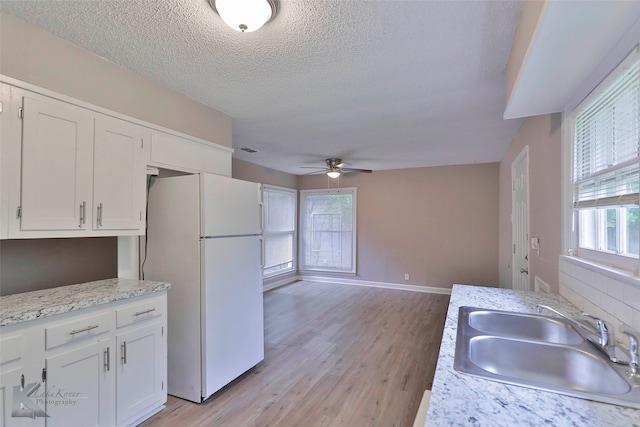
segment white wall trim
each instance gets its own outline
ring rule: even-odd
[[[371,287],[418,292],[451,295],[452,290],[447,288],[431,287],[414,285],[380,282],[369,281],[340,278],[336,277],[299,275],[297,276],[288,278],[278,282],[270,283],[263,288],[265,291],[297,281],[305,281],[325,283],[332,283],[350,285]]]
[[[274,281],[270,281],[266,285],[263,281],[263,293],[270,290],[301,280],[300,276],[294,275],[292,275],[279,280]]]

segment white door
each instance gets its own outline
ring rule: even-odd
[[[242,237],[203,239],[202,245],[204,276],[203,291],[203,313],[204,317],[202,335],[203,341],[203,397],[206,398],[264,359],[264,331],[262,281],[262,270],[260,261],[261,241],[257,236]]]
[[[162,333],[162,325],[156,324],[117,336],[117,356],[116,360],[117,370],[116,405],[116,421],[119,425],[135,415],[140,413],[159,401],[163,401],[164,377],[166,370],[166,352],[162,351],[164,340]]]
[[[96,117],[95,125],[94,162],[94,218],[93,225],[94,229],[115,230],[143,230],[144,226],[143,212],[145,203],[146,166],[143,159],[143,148],[144,136],[142,127],[120,120],[104,116]]]
[[[93,118],[84,110],[59,101],[34,99],[29,97],[24,97],[23,105],[22,182],[21,205],[22,209],[21,230],[82,230],[87,227],[86,220],[88,211],[91,207],[93,155]]]
[[[202,236],[229,236],[253,234],[260,234],[262,230],[261,192],[259,184],[230,178],[224,176],[209,174],[202,174],[202,183],[201,188],[203,199]]]
[[[529,234],[529,215],[528,202],[529,198],[528,169],[528,147],[527,145],[514,161],[512,165],[512,269],[512,288],[520,290],[530,290],[529,269],[529,252],[528,248]]]
[[[65,427],[78,425],[81,419],[83,426],[90,427],[102,426],[106,427],[115,425],[114,421],[115,387],[115,376],[113,346],[113,339],[83,347],[46,359],[47,376],[46,381],[46,390],[47,396],[45,410],[49,416],[46,420],[47,427]]]

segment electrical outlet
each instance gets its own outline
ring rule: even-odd
[[[407,273],[405,273],[404,278],[407,282],[410,278],[410,275]]]

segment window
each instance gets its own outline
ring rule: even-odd
[[[355,273],[356,247],[355,243],[356,229],[356,188],[351,188],[331,190],[307,190],[301,191],[300,214],[301,227],[300,238],[300,254],[301,270],[313,270]]]
[[[264,276],[267,277],[295,270],[295,249],[297,198],[297,191],[289,189],[264,185],[263,190],[264,216],[264,228],[263,235],[265,248],[264,249]]]
[[[640,181],[639,164],[640,134],[640,63],[635,52],[605,79],[576,110],[573,116],[573,202],[575,227],[574,238],[578,255],[619,267],[636,269],[640,250],[640,230],[638,226]]]

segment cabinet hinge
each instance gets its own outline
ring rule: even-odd
[[[16,219],[21,219],[22,214],[22,210],[21,206],[18,206],[16,212]]]
[[[162,327],[161,330],[161,336],[164,336],[164,327]]]
[[[142,218],[142,211],[139,211],[139,219],[141,222]]]
[[[516,251],[516,244],[513,244],[513,252],[515,255]]]
[[[0,113],[2,113],[3,107],[3,103],[4,102],[0,101]]]
[[[164,390],[164,381],[162,381],[162,390]]]
[[[24,107],[19,107],[18,110],[18,116],[21,120],[22,119],[24,115],[23,108]]]
[[[47,371],[46,366],[44,369],[43,367],[42,374],[42,382],[45,382],[47,378]]]

